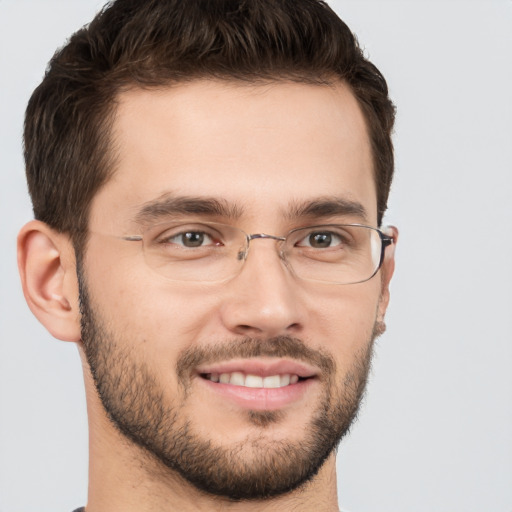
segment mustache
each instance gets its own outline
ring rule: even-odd
[[[285,358],[295,359],[316,366],[324,373],[328,375],[333,375],[336,368],[335,360],[330,354],[320,349],[313,349],[305,344],[301,339],[283,335],[264,339],[248,337],[238,340],[214,344],[206,347],[191,347],[181,351],[176,364],[177,377],[182,381],[199,365],[210,364],[238,358],[246,359],[258,357]]]

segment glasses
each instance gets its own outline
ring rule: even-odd
[[[249,234],[231,225],[209,222],[170,222],[151,227],[141,235],[119,237],[124,241],[141,242],[146,263],[156,272],[169,280],[180,281],[215,282],[228,280],[240,272],[248,256],[251,240],[268,239],[276,241],[280,259],[293,275],[301,279],[334,284],[354,284],[369,280],[377,273],[382,264],[386,247],[393,243],[393,239],[376,228],[358,224],[333,224],[310,226],[291,230],[285,237],[265,234]]]

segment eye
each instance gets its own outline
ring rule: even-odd
[[[302,247],[310,247],[316,249],[323,249],[330,248],[334,246],[340,246],[343,242],[342,237],[338,234],[331,231],[315,231],[309,233],[296,244],[297,246]]]
[[[167,232],[159,236],[158,243],[166,245],[170,244],[187,248],[196,248],[222,245],[221,241],[212,235],[200,230],[187,230],[178,232],[171,233]]]
[[[186,232],[176,236],[172,238],[173,243],[180,243],[187,247],[199,247],[206,243],[207,245],[211,241],[210,237],[204,233],[200,232]]]

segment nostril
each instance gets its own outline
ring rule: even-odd
[[[238,326],[238,329],[241,331],[247,332],[248,331],[259,330],[253,326],[243,324]]]

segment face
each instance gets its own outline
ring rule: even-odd
[[[369,143],[362,115],[350,91],[341,84],[332,87],[282,83],[254,86],[208,81],[152,91],[131,91],[121,95],[114,127],[114,144],[118,155],[116,172],[93,200],[90,221],[91,235],[81,265],[82,337],[87,358],[106,413],[132,442],[147,449],[158,465],[180,475],[203,491],[236,499],[254,499],[285,493],[313,477],[346,431],[357,410],[367,376],[376,322],[382,319],[387,302],[386,268],[367,282],[349,285],[319,283],[298,278],[279,256],[275,239],[252,239],[249,254],[237,274],[220,282],[171,280],[149,265],[140,241],[127,241],[121,237],[137,236],[177,217],[188,223],[214,222],[239,227],[247,233],[282,235],[295,228],[323,224],[359,223],[376,226],[376,196]]]

